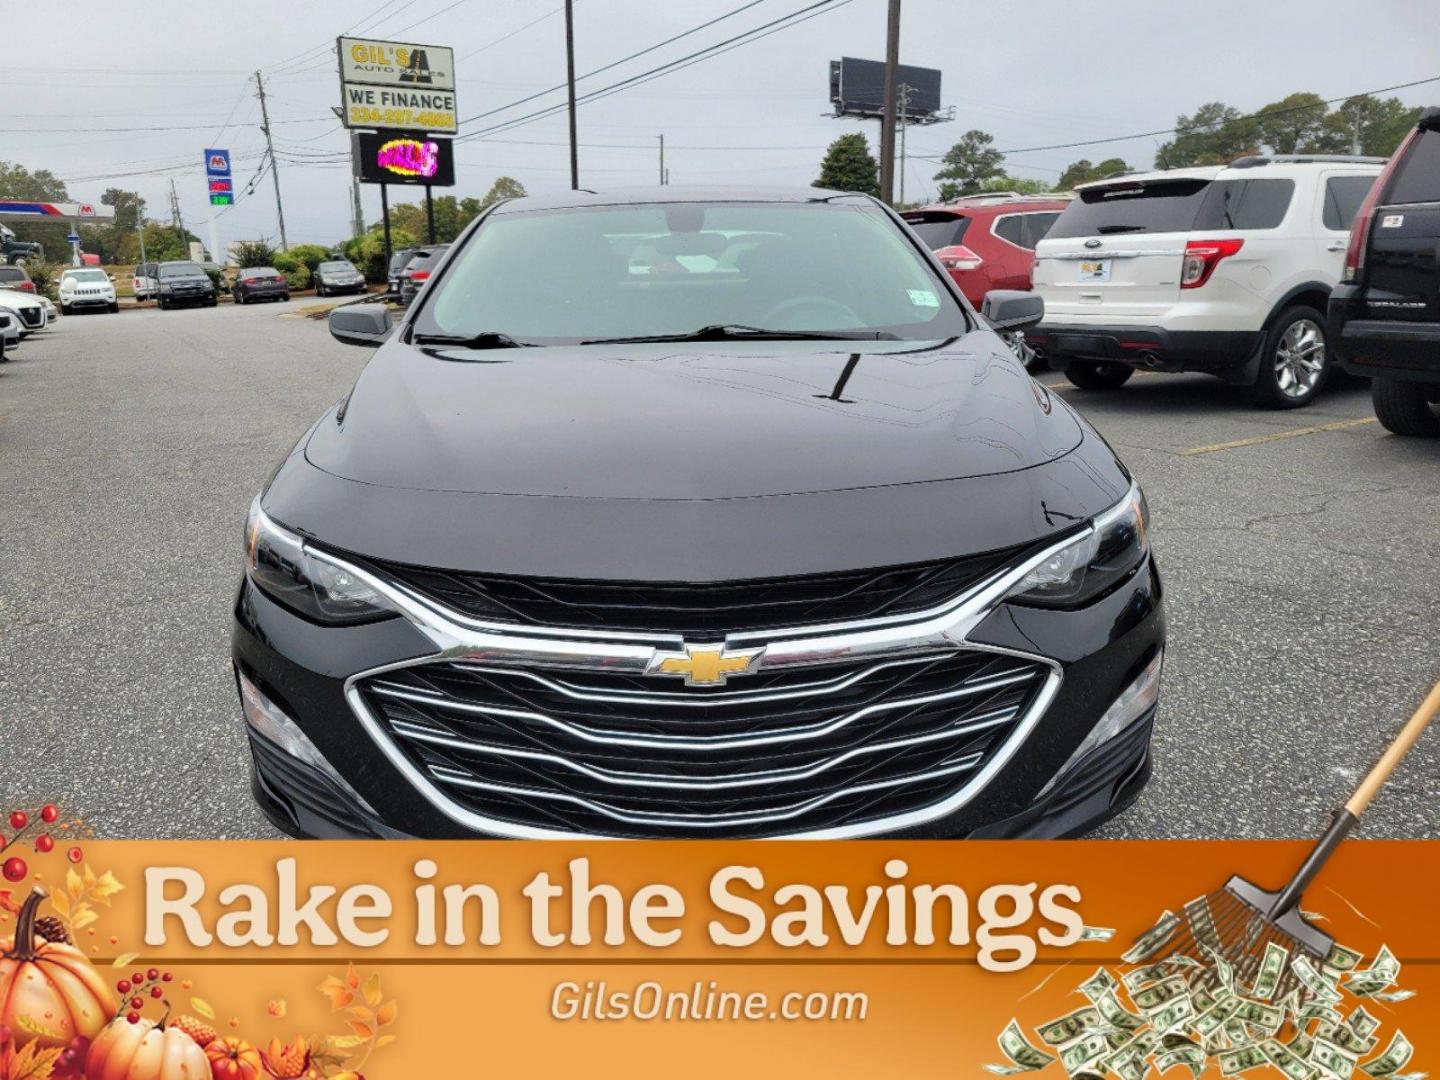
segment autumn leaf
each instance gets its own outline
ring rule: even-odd
[[[138,954],[134,952],[129,952],[117,956],[112,962],[111,966],[118,968],[130,966],[137,958]]]
[[[398,1010],[398,1002],[391,1000],[380,1007],[376,1014],[376,1021],[379,1026],[386,1026],[394,1022],[396,1018]]]
[[[363,991],[366,1002],[373,1007],[379,1005],[382,999],[381,981],[379,973],[372,973],[364,982]]]
[[[288,1006],[285,999],[275,999],[268,1002],[267,1009],[269,1015],[275,1018],[282,1018],[287,1014]]]
[[[361,984],[359,975],[353,963],[347,964],[346,983],[351,989],[359,989]]]
[[[90,890],[93,899],[108,906],[111,899],[125,888],[115,877],[111,871],[105,871],[94,883]]]
[[[396,1040],[397,1036],[393,1034],[387,1034],[380,1037],[375,1044],[375,1049],[380,1049],[392,1043]]]
[[[100,916],[87,906],[89,905],[79,904],[75,910],[70,925],[71,932],[81,929],[97,921]]]
[[[191,1005],[192,1009],[201,1016],[208,1020],[214,1020],[216,1016],[215,1010],[208,1001],[198,998],[192,998]]]
[[[333,976],[328,976],[317,989],[330,1000],[332,1011],[338,1011],[350,1005],[354,999],[354,995],[344,982]]]
[[[73,867],[67,870],[66,877],[66,889],[70,897],[75,900],[79,900],[85,891],[83,880]]]
[[[341,1036],[331,1036],[326,1041],[326,1045],[333,1051],[340,1051],[351,1050],[364,1044],[367,1040],[357,1035],[345,1035]],[[342,1058],[346,1055],[342,1054],[325,1054],[322,1056]]]
[[[368,1040],[374,1036],[374,1030],[369,1025],[357,1020],[352,1020],[347,1022],[351,1030],[363,1040]]]
[[[22,1013],[16,1017],[15,1021],[17,1026],[33,1034],[63,1043],[64,1039],[60,1032],[48,1027],[28,1014]]]
[[[364,1006],[354,1006],[347,1010],[348,1015],[355,1019],[368,1024],[372,1022],[374,1018],[370,1009]]]
[[[7,1080],[50,1080],[63,1047],[40,1048],[38,1043],[30,1042],[16,1053],[10,1063]]]
[[[93,888],[97,880],[96,876],[87,861],[82,868],[82,879],[86,888]]]
[[[70,900],[67,894],[58,892],[50,896],[50,903],[63,920],[68,920],[70,915]],[[10,909],[10,904],[6,903],[6,898],[0,898],[0,905]]]

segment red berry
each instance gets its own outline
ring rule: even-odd
[[[5,861],[0,869],[6,879],[11,882],[20,882],[27,876],[28,867],[25,861],[19,857],[11,857]]]
[[[37,852],[44,853],[50,852],[54,847],[54,839],[48,834],[42,834],[37,837],[34,845]]]
[[[159,986],[154,986],[151,991],[151,997],[155,999],[160,999],[164,994],[163,988]]]
[[[143,998],[139,996],[135,996],[130,999],[130,1004],[133,1009],[142,1009],[145,1003]]]
[[[46,804],[41,811],[41,817],[44,822],[49,823],[53,823],[57,820],[59,815],[58,808],[53,804]]]
[[[152,981],[157,980],[160,974],[157,968],[151,967],[146,973],[147,980]]]
[[[162,982],[169,982],[173,980],[173,973],[166,971],[168,972],[163,973],[162,978]]]
[[[138,988],[144,981],[144,977],[143,973],[138,971],[131,976],[131,982]]]
[[[132,1024],[137,1024],[141,1018],[139,1012],[131,1011],[126,1016],[127,1021]]]
[[[26,827],[29,820],[28,816],[24,811],[18,810],[11,813],[9,819],[12,828],[18,831]]]
[[[126,979],[121,979],[116,984],[116,989],[121,995],[128,994],[131,988],[130,982]]]
[[[83,850],[78,846],[73,846],[67,852],[67,857],[70,862],[77,864],[83,860]]]

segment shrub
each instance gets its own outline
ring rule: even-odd
[[[347,243],[345,249],[352,262],[361,270],[367,281],[374,283],[385,283],[388,277],[388,268],[384,253],[384,238],[382,228],[377,226],[371,229],[358,239]],[[417,238],[405,229],[391,228],[392,251],[419,245]]]
[[[231,257],[239,268],[273,266],[277,253],[272,246],[263,240],[237,242],[231,249]]]
[[[303,244],[294,246],[289,249],[288,254],[297,259],[311,275],[320,263],[331,258],[330,249],[318,244]]]
[[[52,263],[32,258],[26,261],[24,268],[34,284],[37,295],[45,295],[55,299],[55,289],[58,283],[58,273]]]
[[[292,253],[282,253],[275,254],[271,264],[285,276],[289,288],[293,291],[297,291],[307,288],[310,282],[311,273],[308,267]]]

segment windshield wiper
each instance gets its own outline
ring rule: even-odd
[[[431,345],[468,349],[483,349],[533,347],[529,343],[519,341],[503,333],[495,331],[485,331],[469,335],[458,335],[417,333],[412,336],[412,344]]]
[[[1144,231],[1145,226],[1128,224],[1118,224],[1116,225],[1107,225],[1099,226],[1096,231],[1101,234],[1108,234]]]
[[[692,331],[675,334],[661,334],[585,340],[582,344],[612,344],[739,340],[754,339],[777,340],[900,340],[897,334],[879,331],[806,331],[762,328],[743,324],[711,324]]]

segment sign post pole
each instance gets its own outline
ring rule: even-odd
[[[388,282],[389,269],[392,256],[390,218],[387,193],[388,185],[382,182],[380,188],[382,211],[384,246],[384,264]]]
[[[426,213],[427,225],[427,243],[432,244],[436,242],[435,232],[434,213],[431,185],[427,184],[425,188]]]

